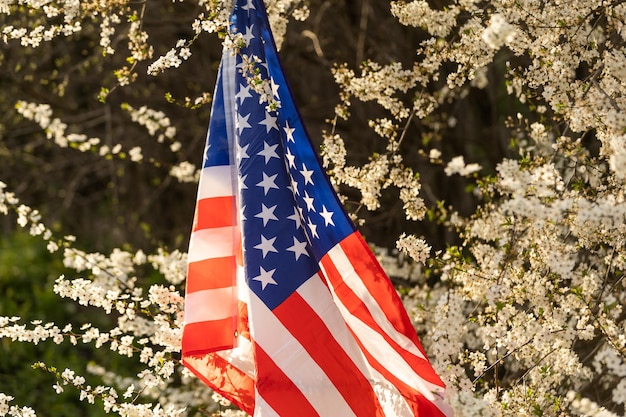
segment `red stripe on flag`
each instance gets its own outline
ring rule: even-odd
[[[206,384],[227,399],[252,416],[254,411],[255,399],[255,394],[254,381],[252,378],[222,357],[216,354],[209,354],[199,357],[187,357],[183,356],[183,364],[197,376]]]
[[[338,343],[318,315],[297,292],[291,295],[279,306],[273,310],[277,317],[306,350],[314,361],[318,364],[357,416],[384,416],[371,385],[352,360]]]
[[[272,408],[279,415],[297,415],[301,417],[313,416],[318,417],[319,415],[309,402],[305,396],[289,378],[276,364],[266,352],[259,346],[255,344],[255,356],[257,364],[258,378],[256,386],[259,394]]]
[[[223,197],[216,197],[201,199],[197,201],[194,228],[193,230],[222,227],[231,226],[235,224],[236,220],[234,217],[234,198],[231,196],[225,196]]]
[[[325,255],[321,261],[323,267],[336,295],[349,312],[383,337],[386,343],[397,352],[422,379],[436,385],[443,387],[443,383],[430,364],[428,360],[417,356],[400,345],[380,327],[372,315],[365,302],[346,284],[329,255]],[[365,244],[359,234],[358,239],[352,239],[346,243],[347,238],[339,244],[345,252],[344,246],[356,245],[350,248],[350,262],[357,273],[369,290],[371,297],[376,299],[384,312],[390,320],[402,320],[398,317],[398,311],[388,311],[389,309],[401,308],[404,313],[404,308],[390,281],[381,269],[374,257],[374,264],[370,257],[356,250],[361,244]],[[412,326],[401,333],[413,342],[418,339],[415,330]],[[420,344],[416,344],[417,348],[424,352]],[[355,258],[358,262],[352,262]],[[383,369],[377,369],[382,373]],[[395,305],[400,302],[400,306]]]
[[[185,324],[182,339],[182,352],[183,356],[198,355],[225,349],[229,349],[233,347],[235,330],[235,323],[234,318],[230,317],[225,319]]]
[[[376,332],[382,336],[391,348],[398,352],[414,371],[423,379],[431,383],[439,386],[443,386],[442,381],[432,368],[428,360],[421,358],[406,350],[390,337],[376,322],[372,316],[366,305],[343,280],[332,261],[328,256],[324,256],[321,261],[326,273],[326,275],[334,289],[335,293],[345,307],[356,317]],[[389,293],[380,292],[376,294],[378,300],[381,301],[379,297],[383,294],[389,298]],[[411,333],[405,336],[415,335],[417,337],[415,330],[411,327]]]
[[[432,402],[426,398],[417,390],[403,382],[376,360],[376,358],[367,351],[358,338],[355,338],[369,363],[376,369],[377,369],[384,378],[397,388],[404,398],[415,416],[446,417],[446,414],[441,410]]]
[[[423,354],[426,358],[426,353],[421,344],[413,326],[396,291],[370,249],[359,232],[355,232],[345,238],[340,244],[346,256],[350,261],[354,269],[372,296],[377,301],[388,320],[398,332],[403,334],[409,338]]]
[[[235,285],[235,280],[236,256],[230,256],[228,257],[206,259],[201,261],[191,262],[188,265],[186,291],[188,293],[202,290],[231,287]]]

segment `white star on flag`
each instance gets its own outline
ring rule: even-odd
[[[237,151],[239,158],[243,160],[244,159],[249,158],[249,156],[247,153],[248,147],[249,149],[249,144],[247,144],[244,146],[243,147],[238,144],[237,145]]]
[[[293,245],[290,247],[286,249],[295,253],[294,254],[296,258],[297,261],[301,255],[309,256],[306,249],[307,245],[307,242],[301,242],[295,237],[293,237]]]
[[[273,116],[271,116],[268,112],[264,113],[266,114],[265,119],[259,122],[260,125],[264,125],[266,128],[266,133],[269,133],[271,129],[276,129],[278,130],[277,122],[277,118]]]
[[[282,129],[285,131],[287,140],[289,142],[295,142],[293,135],[294,131],[295,133],[295,128],[290,127],[288,121],[285,122],[285,127]]]
[[[262,155],[265,159],[265,163],[267,164],[271,158],[279,158],[277,152],[276,154],[276,149],[278,146],[278,144],[270,145],[269,146],[267,142],[264,142],[264,145],[263,150],[258,152],[258,155]]]
[[[290,149],[287,149],[285,156],[287,159],[289,168],[295,168],[295,156],[292,154]]]
[[[299,171],[302,175],[303,176],[305,181],[304,183],[305,185],[309,183],[312,185],[314,185],[314,183],[312,179],[312,176],[314,172],[315,171],[309,170],[308,171],[304,163],[302,165],[302,170]]]
[[[236,123],[237,125],[238,133],[241,134],[243,130],[247,128],[251,128],[251,126],[248,122],[248,120],[250,116],[250,114],[246,115],[247,116],[238,115]]]
[[[311,211],[315,212],[315,209],[313,204],[314,202],[314,198],[309,196],[307,191],[305,191],[305,194],[303,198],[307,206],[307,211]]]
[[[262,204],[262,211],[254,216],[263,220],[263,225],[266,226],[270,219],[271,220],[277,220],[279,219],[275,216],[274,212],[277,206],[275,205],[269,208],[264,205],[266,204]]]
[[[274,97],[278,97],[278,93],[279,89],[280,86],[276,83],[275,82],[273,78],[271,78],[271,83],[272,93]]]
[[[247,11],[248,13],[249,14],[251,10],[256,10],[253,0],[246,0],[246,4],[241,7],[242,9]]]
[[[258,281],[262,283],[262,290],[264,290],[268,284],[277,285],[276,281],[273,279],[273,275],[276,270],[277,269],[274,269],[267,271],[264,270],[263,267],[260,267],[260,275],[253,278],[253,280]]]
[[[320,212],[320,215],[324,218],[326,227],[327,226],[330,225],[334,226],[334,221],[333,223],[332,217],[334,213],[327,210],[325,206],[323,204],[322,208],[322,212]]]
[[[301,217],[299,212],[297,208],[294,207],[294,213],[286,218],[294,221],[296,226],[296,229],[299,229],[301,226]]]
[[[278,252],[276,248],[274,247],[274,243],[276,239],[276,237],[274,237],[270,239],[266,239],[265,236],[261,235],[261,243],[253,247],[262,251],[263,258],[265,258],[269,252]]]
[[[248,189],[247,185],[246,184],[247,176],[249,175],[245,174],[247,175],[242,175],[239,180],[240,188],[243,190]]]
[[[254,39],[254,36],[252,32],[252,28],[255,26],[253,24],[252,26],[246,27],[246,32],[243,36],[244,39],[246,43],[246,45],[250,45],[251,40]]]
[[[275,184],[275,180],[277,176],[277,174],[275,174],[271,176],[268,176],[265,172],[261,175],[263,175],[263,180],[256,185],[262,187],[263,187],[265,195],[267,195],[268,191],[271,189],[278,189],[279,187]]]
[[[240,104],[242,104],[246,98],[251,98],[252,96],[250,93],[250,86],[241,84],[238,92],[235,96],[236,99],[238,99]]]
[[[307,226],[310,231],[310,234],[312,237],[319,238],[318,234],[317,233],[317,225],[313,224],[310,218],[307,223]]]

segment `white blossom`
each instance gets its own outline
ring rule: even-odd
[[[408,254],[412,258],[416,261],[424,263],[430,256],[431,246],[426,243],[423,239],[420,239],[414,236],[408,236],[404,234],[401,235],[396,244],[398,249]]]
[[[500,14],[495,14],[491,16],[491,18],[488,26],[483,32],[481,36],[484,41],[493,49],[497,49],[506,44],[510,43],[513,39],[515,35],[515,28],[505,20],[504,16]]]
[[[462,176],[468,176],[472,174],[481,170],[482,168],[479,164],[473,163],[465,165],[464,157],[461,155],[453,158],[447,165],[444,170],[447,176],[458,174]]]

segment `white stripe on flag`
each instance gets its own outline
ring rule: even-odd
[[[234,171],[234,167],[230,165],[220,165],[216,166],[211,166],[203,168],[201,174],[198,189],[198,200],[215,197],[224,197],[234,195],[234,192],[231,179]]]
[[[425,380],[413,370],[409,364],[404,359],[395,349],[391,348],[381,334],[372,329],[356,317],[350,314],[337,297],[339,306],[348,325],[357,336],[367,351],[385,368],[392,374],[401,380],[409,386],[418,390],[428,399],[432,402],[435,398],[431,392],[442,392],[442,388]]]
[[[250,291],[251,302],[250,306],[250,321],[252,337],[255,341],[271,358],[276,364],[303,394],[311,405],[321,416],[334,415],[345,417],[356,416],[334,385],[320,367],[311,357],[304,348],[283,325],[274,314],[258,297],[254,292]],[[254,332],[254,323],[259,323],[262,327],[261,331]],[[300,352],[296,357],[293,352]]]
[[[397,388],[386,380],[382,374],[372,368],[373,381],[374,390],[386,416],[414,416],[413,412],[405,399]]]
[[[394,327],[388,320],[384,312],[380,307],[376,300],[376,294],[370,294],[367,288],[359,277],[350,261],[339,244],[337,244],[327,253],[341,276],[349,288],[353,290],[358,297],[364,302],[368,310],[375,321],[383,330],[387,334],[400,346],[407,351],[421,358],[426,359],[422,353],[409,338],[397,331]]]
[[[335,339],[359,369],[364,376],[369,377],[369,367],[358,345],[347,327],[343,318],[335,303],[327,286],[323,284],[321,278],[313,278],[308,280],[299,287],[297,291],[300,296],[305,300],[318,315]]]
[[[227,226],[227,227],[200,229],[193,232],[190,239],[188,255],[188,262],[193,262],[216,258],[231,256],[235,254],[234,244],[237,231],[235,227]]]
[[[352,333],[348,332],[348,336],[337,339],[338,342],[354,361],[364,375],[366,375],[373,386],[374,391],[386,416],[412,416],[413,413],[406,401],[396,387],[386,381],[386,379],[376,370],[370,366],[362,355],[361,351],[353,338]],[[335,315],[325,315],[321,317],[325,324],[335,336],[344,334],[340,327],[346,329],[344,319],[340,312]],[[309,294],[314,292],[302,289],[306,285],[314,285],[316,280],[310,279],[297,291],[303,290],[300,294],[317,311],[324,311],[323,304],[311,297],[306,297],[305,293]],[[317,281],[327,292],[328,288],[321,281]],[[320,267],[323,274],[327,274],[320,262]],[[335,294],[330,288],[331,294],[336,300]],[[343,305],[338,306],[341,310]],[[333,302],[336,306],[338,303]]]
[[[185,324],[207,321],[218,320],[236,316],[237,312],[236,291],[237,287],[228,287],[222,288],[203,290],[189,293],[186,294],[185,302],[184,319]]]
[[[382,335],[355,316],[350,313],[341,300],[336,294],[331,285],[331,290],[346,322],[368,352],[380,362],[382,366],[408,385],[417,389],[432,402],[437,401],[432,392],[442,393],[443,388],[424,379],[412,369],[410,365],[406,362],[401,353],[391,347]],[[349,287],[362,299],[366,298],[373,299],[360,279],[340,245],[336,245],[328,253],[337,270],[339,271]],[[415,345],[404,335],[396,331],[386,318],[377,303],[374,303],[376,314],[371,314],[379,326],[393,339],[408,351],[424,358]],[[372,313],[372,306],[368,304],[368,310]]]

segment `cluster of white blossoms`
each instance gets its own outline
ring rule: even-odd
[[[192,55],[191,53],[186,40],[183,39],[178,41],[175,47],[171,49],[164,55],[160,56],[157,60],[150,64],[147,70],[148,74],[152,75],[156,75],[170,68],[177,68]]]
[[[403,25],[419,27],[433,36],[417,46],[418,58],[413,65],[364,63],[360,76],[346,64],[336,67],[335,78],[342,90],[337,116],[348,118],[351,101],[375,101],[401,124],[412,114],[427,126],[434,126],[433,116],[441,104],[464,96],[470,88],[485,88],[484,69],[497,57],[510,56],[505,65],[506,91],[527,107],[525,113],[508,115],[518,128],[515,138],[520,158],[499,161],[495,177],[482,172],[479,164],[465,164],[466,155],[453,156],[442,171],[478,179],[476,194],[485,200],[469,219],[448,219],[461,233],[463,244],[433,255],[423,250],[429,244],[414,236],[402,236],[398,243],[405,252],[441,272],[441,284],[413,289],[406,299],[432,359],[449,384],[449,400],[460,416],[487,415],[619,415],[623,410],[626,349],[626,322],[622,306],[626,300],[623,272],[626,266],[625,162],[626,94],[624,4],[580,1],[569,2],[565,10],[561,2],[518,2],[503,0],[484,3],[461,1],[440,10],[427,1],[393,2],[392,11]],[[368,163],[345,170],[347,139],[331,133],[324,138],[324,158],[336,183],[349,185],[362,191],[364,205],[372,209],[380,188],[376,187],[394,152],[375,156]],[[381,119],[369,124],[377,135],[390,131],[388,121]],[[440,166],[443,156],[437,148],[423,151],[432,163]],[[446,87],[433,91],[432,82],[440,80],[444,64],[448,70]],[[599,151],[590,150],[583,140],[590,137],[599,139]],[[412,104],[404,101],[407,94],[415,97]],[[607,367],[603,361],[607,356],[614,359]],[[442,16],[428,23],[426,16]],[[594,398],[600,386],[603,393]]]
[[[93,364],[87,370],[94,375],[105,376],[111,385],[89,385],[87,376],[78,375],[71,368],[60,372],[53,367],[40,362],[34,367],[57,376],[57,382],[50,388],[59,394],[70,386],[77,390],[80,400],[92,404],[99,398],[105,412],[113,412],[123,416],[186,416],[190,407],[207,407],[208,389],[180,365],[179,358],[183,311],[183,297],[177,288],[184,280],[187,259],[186,254],[178,251],[166,252],[163,248],[147,256],[141,249],[134,253],[116,249],[111,254],[89,253],[75,248],[75,237],[69,236],[59,239],[41,222],[41,215],[35,210],[23,204],[0,182],[0,200],[3,214],[15,212],[18,225],[47,241],[51,252],[63,247],[63,266],[85,275],[85,278],[66,279],[63,275],[56,280],[53,290],[58,296],[72,300],[80,305],[98,308],[106,315],[115,315],[116,326],[104,330],[88,322],[77,328],[71,324],[60,325],[39,320],[26,323],[19,317],[0,317],[0,339],[33,344],[50,343],[90,344],[96,348],[108,348],[112,353],[135,359],[145,367],[133,378],[122,379]],[[0,392],[0,416],[36,416],[30,407],[9,406],[10,396]],[[163,284],[141,286],[136,267],[150,265],[163,276]],[[121,398],[115,388],[126,387],[127,391]],[[172,386],[173,379],[183,381]],[[149,404],[141,400],[152,400]]]
[[[0,392],[0,416],[21,417],[36,417],[36,413],[32,408],[27,406],[21,407],[8,404],[15,398]]]
[[[344,118],[348,115],[349,97],[353,95],[363,101],[375,101],[393,114],[396,118],[404,119],[409,116],[411,109],[404,104],[400,99],[393,96],[399,92],[405,92],[415,86],[415,78],[412,70],[405,70],[399,62],[383,66],[375,62],[366,62],[361,69],[361,76],[357,77],[354,71],[343,65],[336,67],[334,71],[335,80],[344,90],[344,103],[336,109],[337,116]]]
[[[125,159],[138,163],[146,161],[141,146],[134,146],[124,149],[121,143],[113,145],[102,144],[102,139],[95,137],[91,137],[78,133],[67,133],[68,126],[60,119],[53,116],[53,111],[50,105],[18,101],[15,106],[16,110],[26,119],[37,123],[46,133],[47,138],[51,140],[57,145],[62,148],[70,147],[81,152],[93,152],[102,157],[113,157]],[[176,132],[176,127],[172,125],[170,118],[163,112],[143,106],[137,109],[124,102],[122,109],[129,113],[131,120],[144,127],[150,136],[156,137],[158,143],[168,142],[169,152],[176,153],[181,150],[182,144],[175,140]],[[168,173],[181,182],[198,182],[199,172],[195,165],[183,160],[171,166]],[[159,167],[160,162],[150,158],[147,162]]]
[[[406,125],[404,131],[393,121],[389,119],[379,119],[369,123],[376,133],[387,141],[385,154],[375,154],[371,156],[369,163],[361,167],[346,165],[346,153],[345,144],[341,136],[334,132],[334,123],[332,132],[324,134],[324,139],[321,151],[323,165],[331,176],[331,180],[336,187],[342,184],[358,189],[361,195],[359,206],[363,206],[370,210],[374,210],[380,207],[380,199],[383,190],[393,187],[399,189],[399,197],[403,204],[403,208],[407,219],[416,221],[423,218],[426,212],[426,208],[423,200],[419,194],[421,187],[418,174],[404,164],[402,156],[399,152],[399,148],[406,132]]]
[[[506,21],[502,15],[498,14],[491,15],[489,26],[482,33],[481,37],[491,48],[498,49],[504,45],[510,43],[513,39],[515,35],[515,28]]]
[[[481,167],[478,163],[465,164],[464,157],[461,155],[453,158],[447,165],[444,170],[445,174],[449,176],[456,174],[463,176],[468,176],[474,173],[480,171]]]
[[[419,262],[425,263],[430,257],[432,247],[428,245],[424,239],[419,239],[412,235],[407,236],[406,234],[402,234],[399,238],[397,242],[397,248],[407,254],[413,259]]]
[[[154,137],[156,136],[158,143],[163,143],[166,139],[169,141],[173,141],[176,134],[176,127],[172,125],[171,121],[164,112],[151,109],[145,106],[136,109],[127,103],[123,103],[122,109],[128,112],[132,120],[138,124],[145,127],[149,134]],[[174,142],[169,146],[174,153],[181,148],[181,144],[178,142]]]
[[[79,22],[75,22],[69,24],[55,25],[48,27],[40,25],[30,29],[8,25],[3,27],[2,32],[2,38],[5,43],[13,39],[19,39],[22,46],[27,47],[36,47],[40,46],[42,42],[47,42],[59,35],[69,36],[74,33],[78,32],[82,29]]]
[[[414,0],[409,2],[399,1],[391,2],[391,11],[396,18],[404,25],[418,27],[426,27],[428,32],[439,37],[446,37],[456,24],[456,20],[460,9],[454,6],[446,8],[445,10],[438,10],[431,8],[427,1],[421,0]]]
[[[202,32],[215,33],[223,33],[226,37],[225,43],[234,42],[228,36],[229,20],[232,1],[228,0],[220,0],[218,1],[199,1],[203,9],[194,20],[191,26],[196,36],[191,40],[180,39],[166,54],[159,57],[148,66],[147,73],[153,76],[172,68],[177,68],[191,56],[190,46]],[[275,42],[280,49],[289,19],[305,20],[309,14],[308,6],[304,0],[275,0],[267,4],[268,17],[271,25]],[[145,58],[152,57],[150,52],[150,57],[146,54]],[[139,44],[144,46],[145,42]]]

